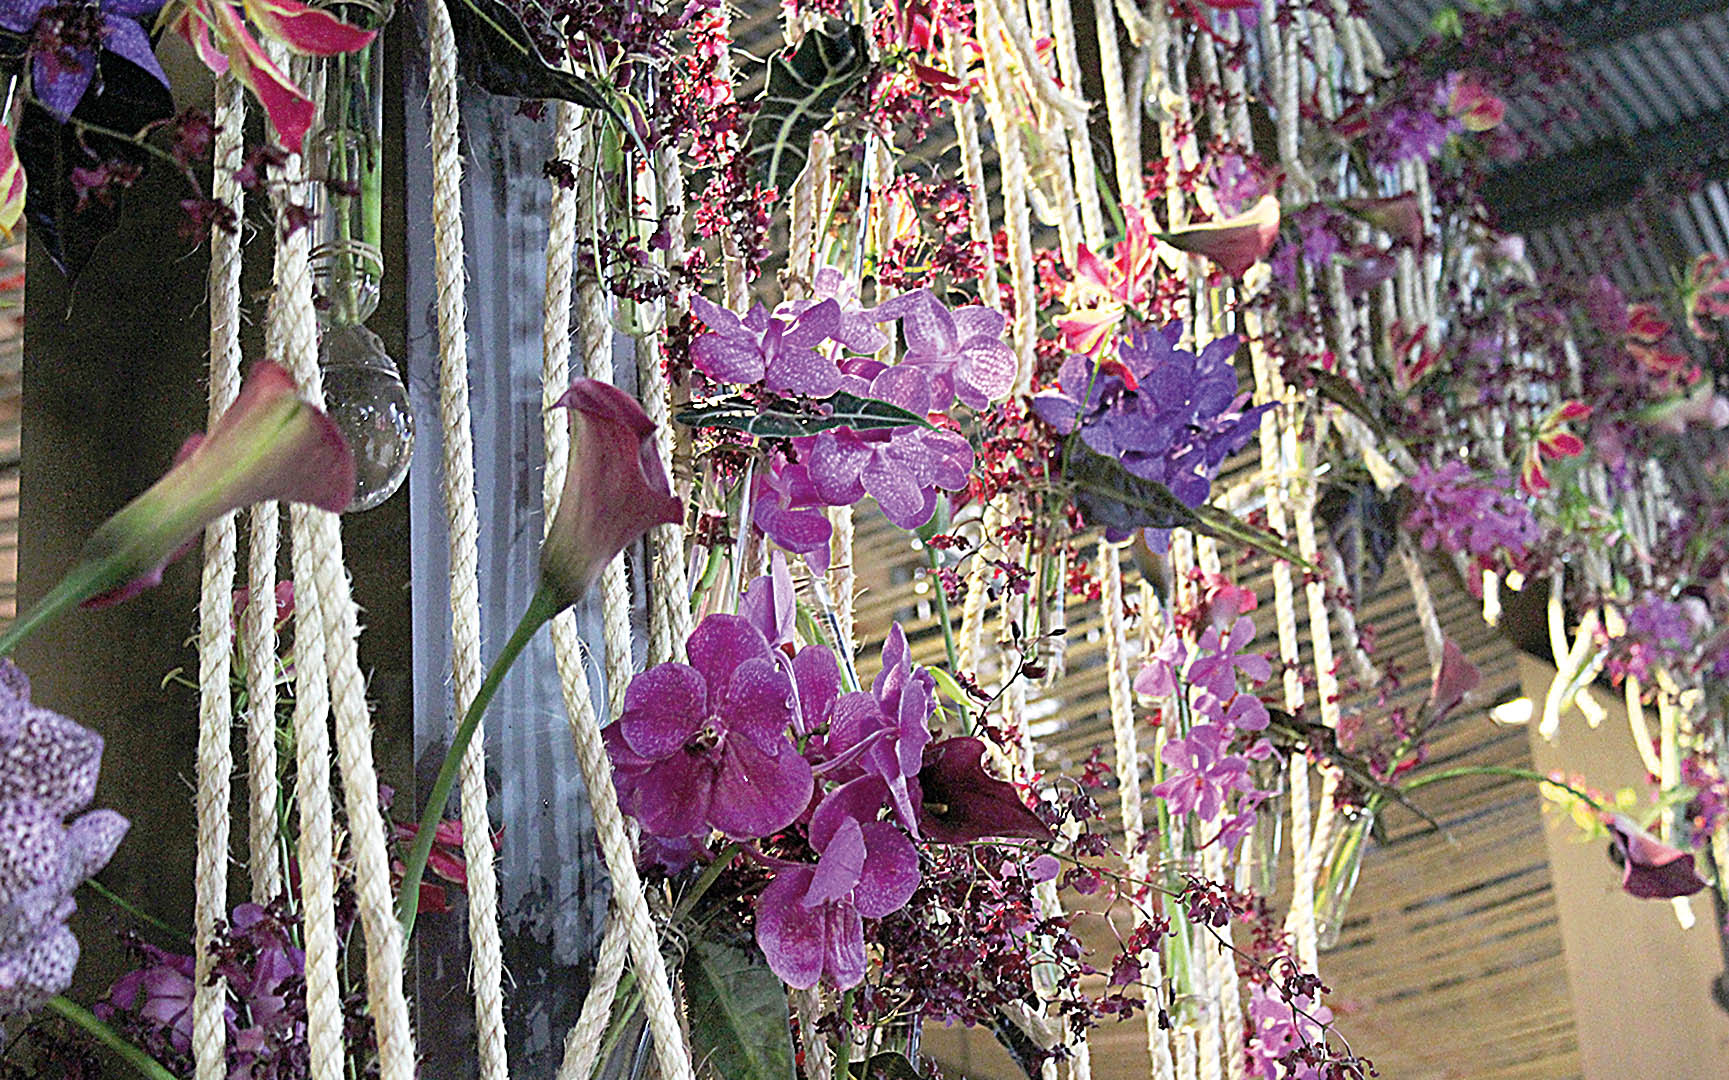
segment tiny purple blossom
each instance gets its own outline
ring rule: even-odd
[[[1258,684],[1271,676],[1270,664],[1264,654],[1241,652],[1254,641],[1255,629],[1252,619],[1242,615],[1234,624],[1228,637],[1222,637],[1218,628],[1210,627],[1203,633],[1199,643],[1201,654],[1190,666],[1187,679],[1191,685],[1208,690],[1222,701],[1228,701],[1237,693],[1236,672],[1240,671]]]
[[[1248,1012],[1250,1021],[1248,1056],[1252,1075],[1263,1080],[1299,1080],[1284,1071],[1281,1062],[1294,1052],[1306,1046],[1321,1043],[1325,1038],[1324,1025],[1332,1021],[1332,1011],[1308,994],[1298,995],[1291,1001],[1285,1001],[1276,988],[1267,984],[1256,984],[1252,989]],[[1319,1076],[1309,1069],[1306,1076]]]
[[[812,771],[786,734],[793,717],[792,682],[777,666],[769,644],[750,622],[734,615],[710,615],[699,624],[688,643],[689,664],[663,663],[635,677],[626,693],[624,713],[605,731],[620,791],[620,803],[648,832],[667,837],[689,836],[713,828],[735,839],[755,839],[784,828],[806,810],[813,786]]]

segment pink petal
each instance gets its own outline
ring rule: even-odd
[[[809,804],[814,783],[809,763],[787,743],[787,751],[771,758],[748,739],[730,738],[725,741],[719,775],[715,778],[713,802],[708,810],[708,823],[734,840],[763,838],[788,826],[802,814]]]
[[[646,831],[663,837],[684,837],[703,831],[708,823],[715,800],[715,773],[707,761],[681,753],[676,753],[644,770],[635,782],[635,808],[639,822]]]
[[[910,900],[920,881],[918,854],[912,842],[893,825],[887,822],[866,822],[861,829],[866,852],[861,875],[855,893],[855,903],[861,915],[870,918],[880,918],[900,909]]]
[[[763,752],[772,756],[779,754],[783,748],[791,749],[785,735],[792,716],[792,682],[769,658],[751,658],[739,664],[726,685],[725,698],[718,710],[731,732],[750,739]]]
[[[244,0],[245,11],[252,21],[268,34],[283,42],[293,51],[308,55],[331,56],[355,52],[369,45],[376,35],[375,31],[365,30],[338,19],[325,11],[310,7],[295,0]]]
[[[760,350],[742,345],[735,340],[715,333],[699,336],[691,345],[692,361],[699,371],[718,381],[749,385],[762,381],[765,370],[764,363]]]
[[[772,656],[768,644],[759,631],[747,620],[735,615],[716,614],[705,617],[693,632],[686,646],[690,663],[702,676],[709,688],[712,707],[719,705],[736,669],[748,660],[772,661]]]
[[[801,901],[807,908],[843,899],[848,896],[859,882],[865,864],[866,848],[864,837],[858,822],[850,817],[843,818],[823,850],[809,889]]]
[[[825,850],[845,822],[852,821],[862,824],[875,823],[888,795],[887,785],[878,775],[866,775],[854,779],[834,789],[818,805],[812,816],[809,831],[810,844],[818,850]]]
[[[810,989],[820,981],[823,971],[827,937],[823,911],[809,909],[799,902],[808,890],[813,871],[802,868],[781,871],[758,898],[756,908],[756,939],[771,969],[784,982],[796,989]]]
[[[831,983],[839,990],[849,989],[862,982],[866,969],[866,958],[860,912],[852,905],[836,903],[824,906],[821,910],[824,914],[826,947],[824,969]]]
[[[227,58],[230,70],[251,90],[264,106],[272,127],[286,148],[296,153],[302,152],[304,138],[314,119],[316,108],[311,99],[305,94],[275,66],[240,17],[239,10],[225,0],[215,0],[206,6],[214,20],[213,31]]]
[[[644,672],[632,680],[626,692],[624,711],[617,722],[621,737],[633,752],[647,759],[659,759],[680,751],[701,728],[707,712],[707,692],[703,678],[695,669],[680,663],[663,663]]]

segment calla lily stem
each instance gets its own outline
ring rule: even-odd
[[[8,656],[21,643],[38,629],[69,609],[99,593],[115,575],[102,564],[86,562],[76,567],[63,578],[24,615],[15,621],[0,637],[0,657]]]
[[[398,904],[398,918],[403,929],[405,945],[412,935],[417,915],[421,880],[435,839],[435,834],[460,769],[460,763],[485,711],[505,676],[537,631],[561,610],[561,604],[544,584],[534,595],[510,638],[494,661],[462,720],[454,733],[439,773],[427,798],[413,846],[406,858]]]
[[[136,1069],[139,1074],[154,1080],[176,1080],[173,1073],[138,1047],[121,1036],[108,1025],[82,1006],[62,996],[55,996],[46,1003],[48,1008],[96,1039],[113,1051]]]

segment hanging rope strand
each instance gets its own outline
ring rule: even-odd
[[[197,980],[192,1007],[194,1058],[198,1080],[223,1080],[228,1074],[226,1047],[226,982],[214,972],[213,939],[218,927],[227,921],[227,904],[233,728],[231,674],[237,515],[230,512],[208,526],[204,532],[199,644],[200,717],[198,747],[197,830],[195,880],[195,941]],[[238,232],[216,226],[211,229],[211,259],[208,283],[211,304],[208,415],[211,429],[237,398],[239,386],[240,253]],[[218,90],[217,121],[221,128],[215,150],[214,195],[233,209],[241,195],[233,177],[234,158],[238,155],[241,120],[236,103],[240,91],[237,81],[225,78]]]

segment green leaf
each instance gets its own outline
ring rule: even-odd
[[[743,947],[706,940],[697,942],[683,968],[689,995],[692,1050],[697,1061],[707,1063],[711,1072],[728,1080],[793,1080],[795,1072],[785,987],[768,966],[755,942]]]
[[[884,1051],[874,1055],[867,1061],[858,1061],[851,1064],[849,1073],[860,1080],[921,1080],[921,1075],[905,1055],[891,1051]]]
[[[470,82],[491,93],[511,97],[535,99],[555,98],[605,112],[623,124],[623,120],[604,92],[588,80],[550,65],[538,50],[518,13],[500,0],[461,0],[449,6],[454,37],[458,44],[463,74]]]
[[[842,98],[864,80],[870,65],[868,43],[862,26],[831,19],[824,27],[810,31],[793,51],[782,50],[771,57],[768,77],[748,137],[749,156],[761,181],[776,189],[787,190],[806,166],[812,135],[828,124]]]
[[[1087,525],[1129,531],[1147,528],[1186,528],[1256,550],[1310,571],[1313,567],[1273,535],[1249,525],[1228,512],[1208,504],[1191,509],[1160,483],[1139,477],[1127,471],[1116,459],[1106,457],[1079,445],[1066,468],[1066,478],[1074,485],[1076,503]]]
[[[1315,380],[1315,389],[1322,397],[1339,405],[1364,422],[1379,439],[1386,440],[1390,437],[1377,413],[1372,409],[1352,382],[1339,374],[1317,367],[1310,367],[1307,372]]]
[[[912,426],[932,427],[924,418],[897,405],[842,392],[833,395],[813,407],[786,399],[775,399],[760,405],[735,396],[680,413],[674,418],[680,423],[693,427],[726,428],[761,437],[790,438],[811,435],[827,429],[847,427],[857,431]]]

